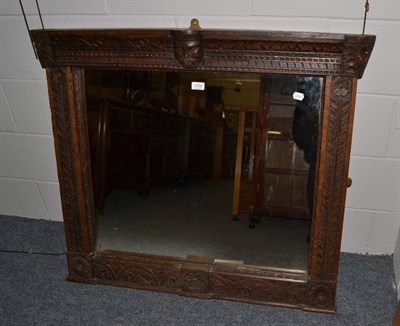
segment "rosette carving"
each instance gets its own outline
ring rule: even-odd
[[[316,284],[309,289],[309,304],[312,306],[321,308],[325,308],[330,307],[334,305],[335,292],[332,288],[325,284]]]
[[[206,273],[196,272],[187,272],[182,275],[182,290],[185,291],[199,293],[203,293],[208,291],[208,276]]]
[[[89,256],[82,256],[68,255],[69,272],[69,276],[73,278],[81,278],[92,279],[93,277],[92,268],[91,257]]]

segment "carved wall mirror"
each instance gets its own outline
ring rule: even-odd
[[[224,299],[300,308],[313,311],[334,312],[339,257],[357,82],[362,76],[375,42],[375,36],[311,33],[210,30],[35,30],[32,35],[39,58],[47,74],[67,245],[69,281],[105,284],[169,292],[195,297]]]

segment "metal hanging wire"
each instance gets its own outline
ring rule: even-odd
[[[369,13],[369,2],[370,1],[366,0],[364,7],[365,9],[364,16],[363,27],[362,31],[362,35],[364,35],[365,31],[366,22],[367,16],[368,11]]]
[[[31,35],[29,26],[28,22],[24,8],[22,1],[23,0],[19,0],[19,2],[24,19],[28,34],[30,38],[31,43],[33,48],[36,59],[38,59],[38,57],[36,49]],[[45,29],[39,5],[38,0],[35,0],[36,4],[36,6],[40,20],[42,29]]]

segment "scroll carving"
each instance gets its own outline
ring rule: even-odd
[[[143,264],[123,263],[120,261],[105,259],[94,259],[94,277],[99,280],[112,281],[120,282],[134,286],[134,285],[146,288],[163,288],[173,290],[179,289],[181,282],[179,269],[177,269],[172,266],[158,266],[154,264]]]
[[[306,294],[305,288],[305,284],[299,283],[282,282],[282,283],[264,279],[256,279],[249,277],[240,277],[231,275],[217,274],[210,274],[210,292],[212,297],[219,298],[244,299],[259,302],[285,302],[289,304],[298,305],[303,301]]]

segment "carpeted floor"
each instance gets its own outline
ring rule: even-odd
[[[396,304],[392,258],[387,256],[369,256],[349,254],[342,254],[337,295],[337,315],[330,315],[305,312],[298,310],[255,305],[217,300],[202,300],[167,294],[106,286],[77,284],[65,281],[67,274],[62,222],[55,222],[14,217],[0,216],[0,325],[100,325],[275,325],[340,325],[381,326],[390,325]]]

